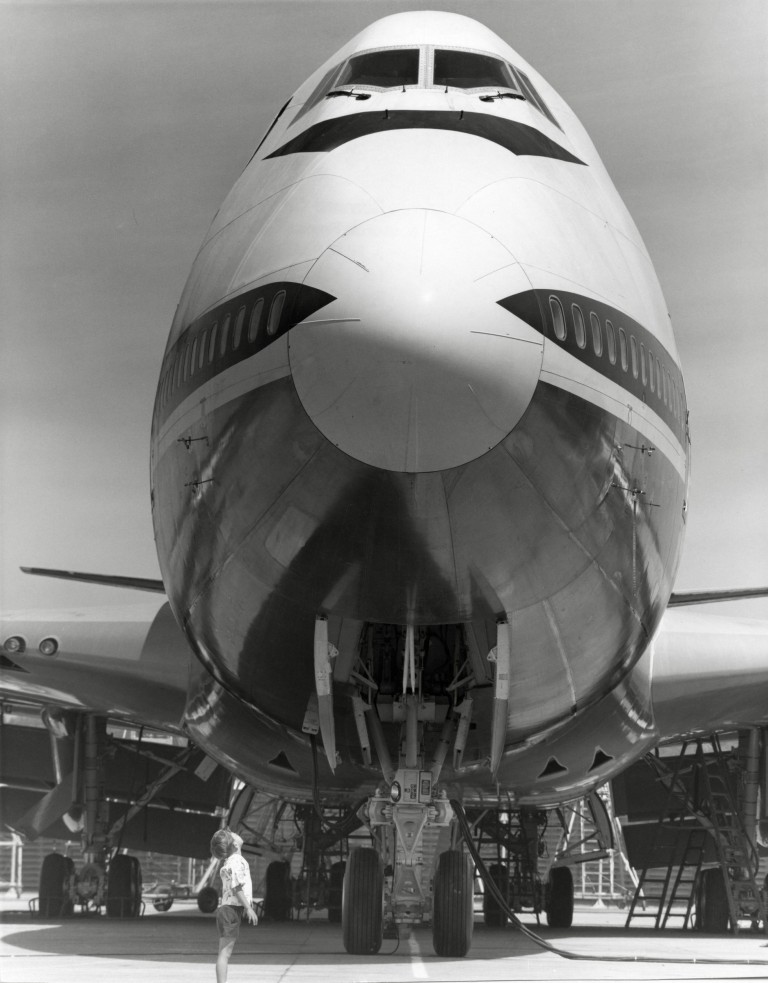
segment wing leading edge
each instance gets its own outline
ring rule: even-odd
[[[652,684],[654,718],[661,742],[691,735],[743,729],[768,724],[768,622],[712,615],[708,613],[679,610],[667,610],[653,644]]]

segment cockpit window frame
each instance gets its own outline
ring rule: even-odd
[[[406,91],[425,87],[426,69],[425,46],[418,44],[393,45],[380,46],[355,52],[331,69],[325,74],[292,121],[291,125],[320,103],[335,89],[376,93],[402,90],[402,84],[390,86],[376,86],[347,83],[339,85],[338,80],[353,58],[385,51],[408,50],[415,50],[419,52],[418,82],[405,84]]]
[[[513,73],[527,102],[537,110],[558,128],[562,131],[562,128],[530,78],[527,73],[515,66],[511,66]]]
[[[462,45],[454,44],[437,44],[429,46],[428,57],[428,77],[427,88],[453,92],[464,92],[470,95],[475,95],[485,92],[508,92],[513,93],[523,99],[524,95],[515,77],[514,70],[508,61],[491,51],[482,51],[477,48],[466,48]],[[468,55],[477,55],[482,58],[489,58],[493,61],[498,62],[507,72],[509,84],[505,85],[492,84],[467,86],[457,85],[448,85],[444,82],[435,82],[435,57],[438,51],[455,51]]]
[[[371,55],[378,51],[419,51],[419,66],[418,81],[414,84],[410,83],[405,86],[406,92],[410,89],[424,89],[426,77],[426,62],[424,44],[387,44],[354,52],[325,73],[312,91],[310,95],[291,121],[290,126],[311,110],[324,101],[329,92],[337,88],[347,91],[374,92],[402,91],[402,87],[398,85],[379,86],[348,84],[339,87],[337,82],[352,59],[364,55]]]
[[[429,45],[426,50],[426,88],[435,90],[476,95],[491,92],[504,92],[513,93],[521,99],[526,98],[518,83],[513,66],[505,59],[494,52],[457,45]],[[511,84],[507,86],[491,85],[485,85],[469,87],[453,86],[435,82],[435,56],[437,51],[452,51],[481,56],[498,62],[507,70]]]
[[[423,45],[416,44],[404,45],[399,44],[373,48],[355,52],[339,65],[338,69],[328,90],[329,92],[336,88],[360,90],[362,92],[383,92],[407,90],[423,87],[425,79],[424,66],[425,61]],[[405,83],[399,82],[393,85],[381,86],[364,83],[358,83],[352,82],[342,83],[338,81],[343,75],[348,65],[356,58],[388,51],[415,51],[419,52],[417,75],[417,81],[413,83]]]

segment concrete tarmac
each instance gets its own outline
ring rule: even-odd
[[[536,929],[535,918],[525,916],[523,922],[555,946],[583,957],[576,961],[542,949],[513,928],[489,929],[477,922],[472,949],[464,960],[435,957],[429,928],[416,930],[409,939],[385,940],[378,956],[350,957],[343,949],[340,926],[329,924],[322,914],[296,922],[243,927],[230,964],[229,983],[252,981],[266,983],[395,983],[430,980],[442,983],[484,983],[519,980],[703,980],[768,979],[768,937],[747,932],[735,936],[717,937],[675,930],[656,932],[645,927],[624,930],[625,913],[615,909],[577,910],[571,930]],[[200,914],[193,902],[176,902],[169,913],[156,913],[150,904],[142,918],[121,922],[98,915],[78,915],[66,920],[45,920],[29,915],[25,898],[0,898],[0,980],[4,983],[178,983],[211,983],[215,980],[216,930],[213,916]],[[601,961],[601,957],[620,957],[622,961]]]

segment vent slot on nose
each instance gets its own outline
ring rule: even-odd
[[[559,774],[565,773],[568,769],[564,766],[554,757],[550,757],[546,766],[538,777],[541,778],[548,777]]]
[[[601,748],[596,747],[594,758],[589,770],[591,772],[608,763],[614,760],[613,756],[604,752]]]
[[[282,751],[267,763],[271,766],[290,772],[294,774],[299,774],[290,762],[285,752]]]

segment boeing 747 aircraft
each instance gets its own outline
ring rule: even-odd
[[[464,955],[472,936],[472,866],[459,837],[462,810],[477,805],[532,815],[588,793],[618,775],[660,742],[692,734],[762,727],[768,720],[768,632],[677,610],[684,603],[715,598],[672,594],[686,527],[691,442],[685,388],[670,319],[650,258],[590,139],[562,97],[509,45],[476,21],[455,14],[412,11],[381,19],[349,41],[286,101],[212,223],[181,296],[160,369],[151,435],[151,502],[162,583],[60,573],[163,592],[148,619],[95,624],[4,618],[2,697],[42,707],[59,763],[53,787],[32,789],[19,778],[5,783],[36,797],[15,827],[38,834],[80,804],[85,841],[108,851],[122,826],[99,818],[100,756],[107,718],[188,738],[198,778],[216,765],[271,797],[333,811],[368,827],[372,841],[347,859],[341,915],[344,944],[351,953],[378,952],[385,924],[431,923],[438,954]],[[554,869],[545,902],[554,924],[569,922],[573,888],[567,868]],[[116,898],[137,882],[122,860]]]

